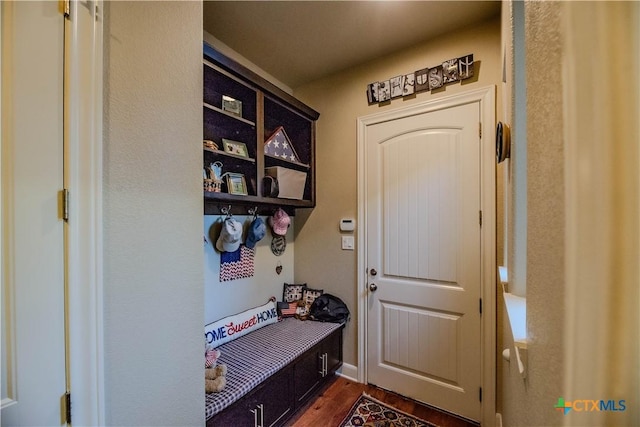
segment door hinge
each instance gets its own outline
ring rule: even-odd
[[[479,122],[479,138],[482,138],[482,124],[483,123]]]
[[[70,7],[71,0],[61,0],[60,3],[61,3],[63,16],[68,19],[69,19],[70,15]]]
[[[66,422],[67,424],[71,424],[71,395],[69,391],[68,390],[65,394],[65,414]]]
[[[70,194],[68,189],[63,189],[62,193],[63,203],[63,220],[68,221],[69,219],[69,212]]]
[[[483,221],[483,217],[482,210],[480,210],[479,213],[479,225],[482,226]]]
[[[479,300],[479,313],[482,314],[483,308],[483,302],[481,297]]]
[[[480,387],[479,390],[479,401],[482,402],[482,387]]]

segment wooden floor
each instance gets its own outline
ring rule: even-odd
[[[296,427],[337,427],[347,414],[357,399],[363,392],[402,411],[416,416],[422,419],[433,423],[440,427],[477,427],[478,425],[461,418],[442,412],[401,396],[376,387],[355,382],[337,376],[335,381],[326,387],[317,398],[309,403],[296,414],[288,425]]]

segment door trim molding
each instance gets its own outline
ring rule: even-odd
[[[366,213],[366,193],[367,195],[365,145],[368,127],[382,122],[471,103],[478,103],[480,110],[480,121],[482,128],[480,164],[480,201],[483,214],[483,222],[481,230],[481,244],[482,258],[481,262],[483,310],[481,321],[481,384],[483,391],[483,399],[481,405],[481,423],[487,427],[495,424],[496,367],[496,243],[495,142],[495,85],[391,110],[360,117],[357,120],[357,218],[360,230],[367,230]],[[359,382],[367,383],[367,295],[366,282],[367,238],[366,233],[361,231],[358,235],[357,247],[360,248],[357,255],[357,285],[358,355],[357,378]]]
[[[65,186],[70,192],[69,221],[65,224],[67,261],[66,307],[67,325],[67,385],[72,397],[72,417],[74,425],[105,425],[104,360],[103,329],[103,209],[102,205],[103,143],[102,137],[103,97],[103,28],[104,12],[103,1],[99,0],[86,6],[74,3],[71,8],[71,17],[65,23]]]

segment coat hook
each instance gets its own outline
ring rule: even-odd
[[[228,217],[232,217],[231,208],[233,207],[230,205],[227,206],[229,207],[221,207],[220,210],[222,213]]]

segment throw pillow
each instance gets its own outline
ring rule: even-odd
[[[304,291],[306,288],[306,283],[302,284],[290,284],[284,283],[283,292],[283,301],[289,303],[297,301],[302,300],[304,295]]]

